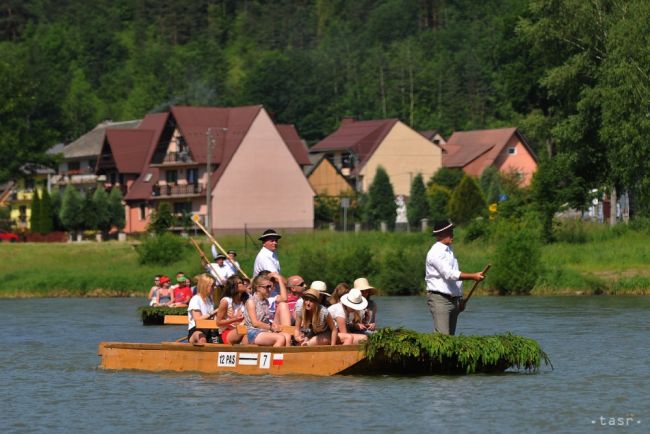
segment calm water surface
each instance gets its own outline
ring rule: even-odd
[[[257,377],[166,373],[110,372],[98,370],[97,345],[101,340],[155,342],[179,338],[185,331],[176,327],[142,326],[136,312],[140,299],[64,299],[0,300],[0,392],[4,399],[0,420],[0,432],[211,432],[270,433],[279,432],[330,433],[334,432],[377,433],[474,432],[650,432],[650,297],[524,297],[516,298],[476,297],[460,319],[459,331],[464,334],[490,334],[508,331],[537,339],[553,361],[554,370],[546,366],[537,374],[515,373],[453,377],[398,378],[394,377]],[[422,297],[379,298],[380,325],[403,326],[424,332],[433,326]]]

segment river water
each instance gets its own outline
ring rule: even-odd
[[[157,342],[176,339],[186,332],[175,326],[142,326],[136,311],[141,299],[48,299],[0,300],[0,394],[5,398],[0,417],[0,432],[143,432],[333,433],[524,432],[650,432],[650,297],[475,297],[459,321],[460,334],[494,334],[508,331],[536,339],[550,356],[554,367],[544,367],[536,374],[514,373],[452,377],[439,376],[410,378],[388,377],[287,377],[124,372],[98,370],[97,344],[101,341]],[[403,326],[423,332],[433,328],[423,297],[377,298],[380,326]]]

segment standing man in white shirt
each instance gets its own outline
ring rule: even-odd
[[[449,219],[435,222],[433,233],[437,241],[428,252],[426,259],[425,277],[429,309],[433,317],[435,332],[454,336],[458,315],[462,310],[462,280],[469,280],[480,281],[484,279],[483,272],[471,273],[461,272],[452,249],[454,224]]]
[[[262,271],[266,270],[275,273],[280,273],[280,264],[277,252],[278,244],[278,240],[282,237],[272,229],[267,229],[259,239],[263,244],[263,246],[256,257],[254,264],[253,278],[255,277]]]

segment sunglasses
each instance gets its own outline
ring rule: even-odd
[[[306,285],[306,284],[304,281],[302,282],[291,286],[295,287],[300,286],[305,287]]]
[[[260,288],[264,288],[269,289],[273,288],[273,285],[271,284],[267,284],[269,285],[259,285],[256,287]]]

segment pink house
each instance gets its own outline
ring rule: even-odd
[[[173,106],[169,112],[146,116],[138,130],[150,131],[142,134],[142,144],[150,139],[142,171],[129,189],[125,197],[127,204],[126,232],[144,231],[149,223],[151,211],[162,202],[168,202],[175,214],[197,214],[205,223],[207,212],[207,191],[210,191],[211,215],[208,228],[215,233],[247,228],[254,231],[271,227],[279,229],[301,229],[313,227],[313,191],[303,173],[301,163],[305,159],[298,146],[290,146],[279,131],[286,132],[285,127],[277,128],[262,105],[231,108]],[[208,173],[208,146],[210,146],[210,169]]]
[[[503,128],[501,129],[480,130],[461,132],[454,132],[443,147],[444,152],[442,160],[443,166],[453,168],[462,168],[468,175],[480,176],[484,169],[490,166],[494,166],[501,172],[505,173],[514,171],[521,176],[521,184],[525,186],[530,184],[533,175],[537,168],[537,158],[525,139],[516,128]]]

